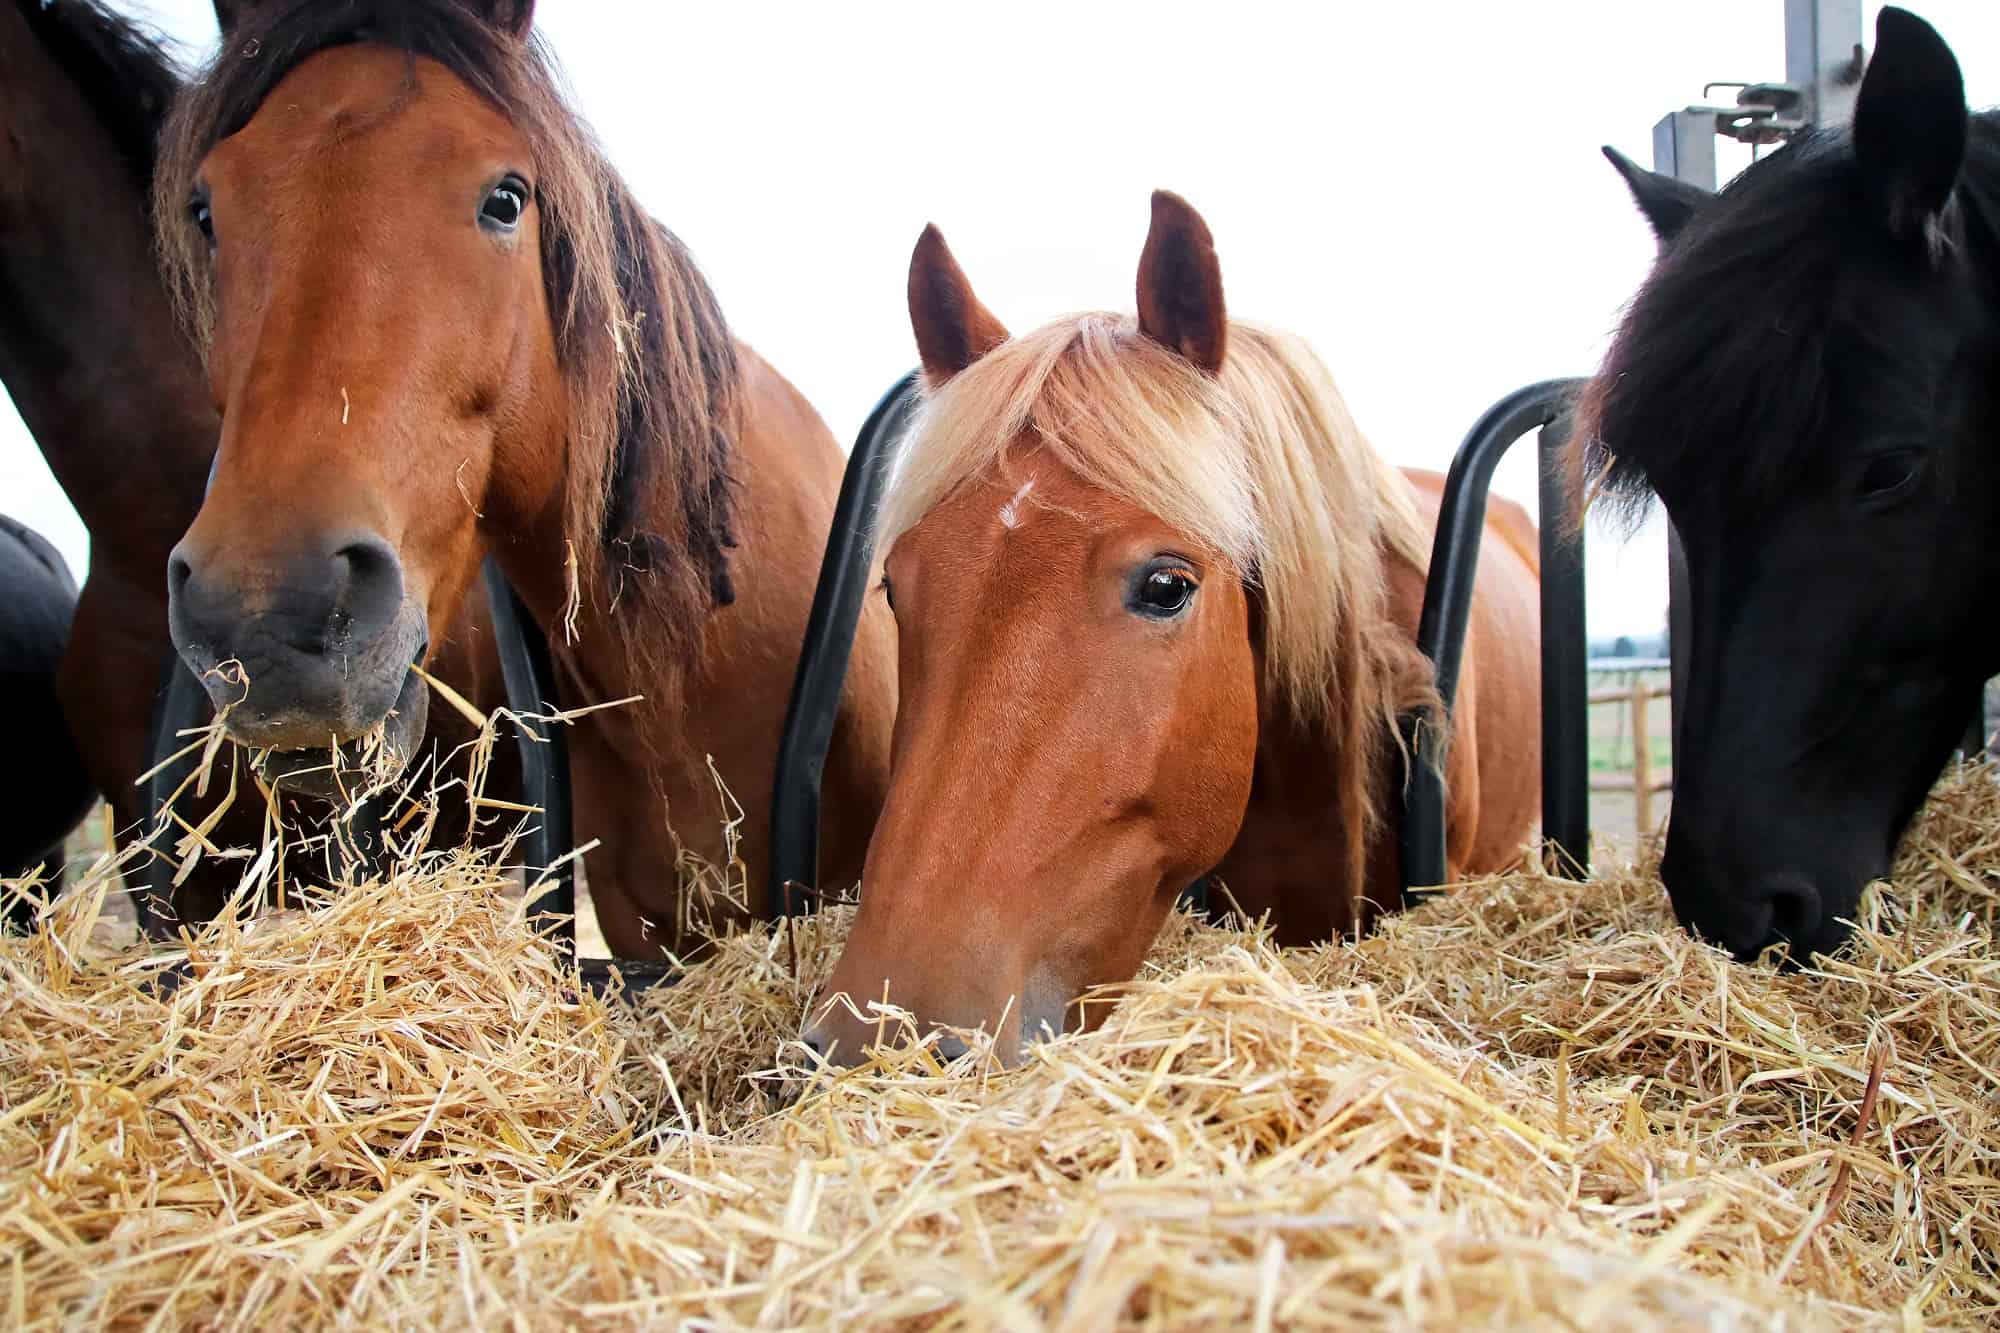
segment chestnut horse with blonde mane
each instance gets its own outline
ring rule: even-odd
[[[1430,666],[1413,645],[1442,478],[1394,470],[1357,431],[1325,369],[1299,339],[1228,319],[1209,229],[1183,200],[1160,192],[1138,272],[1138,318],[1083,314],[1014,339],[980,303],[934,228],[916,245],[908,298],[930,397],[891,478],[878,529],[899,632],[901,693],[888,800],[869,848],[858,915],[806,1039],[818,1053],[852,1062],[879,1027],[862,1006],[885,997],[927,1028],[986,1029],[1010,1063],[1030,1038],[1087,1024],[1079,998],[1090,988],[1130,980],[1184,886],[1213,870],[1247,913],[1270,914],[1280,942],[1303,943],[1351,933],[1400,900],[1394,795],[1400,782],[1399,714],[1438,708]],[[1534,526],[1516,505],[1493,504],[1447,759],[1450,868],[1456,873],[1489,871],[1516,857],[1535,817],[1539,787],[1538,570]]]
[[[490,552],[555,646],[568,707],[645,699],[583,719],[572,738],[578,840],[603,839],[588,875],[603,934],[619,956],[656,957],[686,922],[675,867],[683,849],[720,864],[729,850],[715,775],[735,791],[766,791],[843,463],[839,448],[801,395],[728,330],[716,300],[680,241],[643,211],[564,100],[525,0],[254,0],[225,7],[231,20],[215,64],[180,100],[166,131],[154,206],[167,270],[203,346],[223,424],[213,487],[169,567],[171,630],[184,660],[233,700],[212,669],[232,659],[247,669],[247,692],[227,718],[237,740],[314,766],[377,735],[404,756],[424,730],[427,690],[416,671],[448,631]],[[854,874],[884,791],[894,688],[891,621],[879,608],[864,616],[828,765],[827,881]],[[742,827],[748,900],[718,906],[710,920],[761,913],[767,833],[759,818]]]

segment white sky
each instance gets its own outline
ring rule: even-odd
[[[1128,308],[1152,188],[1175,188],[1203,211],[1216,236],[1232,313],[1301,331],[1327,361],[1363,427],[1396,462],[1443,468],[1471,421],[1495,398],[1530,380],[1588,372],[1652,256],[1652,238],[1596,147],[1607,141],[1648,163],[1651,125],[1666,112],[1702,100],[1705,80],[1783,78],[1782,0],[1441,0],[1426,4],[1044,0],[968,3],[659,3],[655,0],[541,0],[541,19],[587,114],[641,198],[691,245],[737,329],[804,390],[843,442],[914,356],[903,297],[908,251],[926,220],[940,224],[985,302],[1016,330],[1082,308]],[[1599,536],[1589,552],[1591,634],[1654,633],[1664,622],[1664,543],[1656,527],[1626,546]],[[47,533],[82,571],[87,539],[12,410],[0,406],[0,507]],[[2000,10],[1988,0],[1928,0],[1918,6],[1959,53],[1974,106],[2000,101]],[[215,41],[209,0],[131,2],[204,56]],[[1534,505],[1533,451],[1525,441],[1502,471],[1498,489]],[[1723,146],[1724,173],[1748,161],[1747,150]]]

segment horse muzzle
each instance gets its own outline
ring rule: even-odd
[[[415,751],[424,731],[429,693],[413,669],[429,651],[425,612],[405,592],[400,562],[387,543],[370,535],[326,544],[325,552],[233,569],[206,558],[190,539],[177,547],[169,564],[170,634],[183,661],[201,680],[231,739],[263,754],[259,767],[274,784],[304,794],[337,797],[395,776]]]

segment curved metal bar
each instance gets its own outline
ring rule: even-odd
[[[528,828],[523,845],[530,889],[543,885],[530,904],[529,913],[556,916],[556,931],[572,960],[576,953],[572,794],[565,728],[561,723],[544,727],[539,741],[517,726],[525,802],[542,810],[541,822]],[[484,578],[510,711],[520,714],[552,714],[559,711],[552,659],[545,636],[491,557],[484,565]]]
[[[1442,500],[1418,632],[1418,648],[1434,663],[1437,687],[1450,716],[1460,672],[1492,474],[1504,453],[1523,435],[1558,421],[1583,380],[1549,380],[1515,391],[1489,409],[1468,433],[1452,462]],[[1549,816],[1562,802],[1550,800],[1587,785],[1587,771],[1572,764],[1566,743],[1582,732],[1583,695],[1575,685],[1581,673],[1582,568],[1575,539],[1548,506],[1556,480],[1549,476],[1562,435],[1545,431],[1542,444],[1544,513],[1540,522],[1545,623],[1553,607],[1562,609],[1556,634],[1545,624],[1543,638],[1544,832],[1555,836],[1567,855],[1581,860],[1588,827],[1551,830]],[[1442,884],[1447,879],[1444,762],[1445,735],[1410,718],[1404,725],[1412,756],[1406,781],[1400,838],[1405,902],[1410,902],[1420,888]],[[1567,663],[1574,648],[1578,663]]]
[[[779,750],[771,806],[770,901],[788,917],[810,911],[811,895],[793,892],[792,884],[817,888],[822,776],[873,559],[873,520],[894,448],[918,402],[917,371],[901,378],[878,403],[863,426],[847,464],[837,501],[796,673]]]

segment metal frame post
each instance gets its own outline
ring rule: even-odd
[[[822,776],[873,559],[873,521],[893,451],[919,401],[917,371],[900,379],[879,401],[862,428],[846,465],[802,646],[779,749],[772,796],[769,901],[785,916],[804,915],[811,907],[809,896],[793,888],[817,889]]]
[[[1803,91],[1803,114],[1809,124],[1839,124],[1851,119],[1863,64],[1863,21],[1861,0],[1785,0],[1786,81]]]
[[[1580,535],[1566,523],[1559,480],[1553,475],[1566,430],[1559,428],[1541,433],[1542,510],[1539,521],[1544,586],[1542,650],[1544,829],[1566,861],[1580,868],[1588,863],[1587,769],[1576,741],[1585,734],[1582,643],[1583,593]],[[1468,434],[1453,459],[1442,498],[1417,637],[1418,648],[1433,663],[1436,685],[1449,721],[1461,668],[1491,478],[1506,450],[1527,433],[1556,424],[1583,380],[1550,380],[1515,391],[1488,410]],[[1420,889],[1444,884],[1448,876],[1445,765],[1448,737],[1417,719],[1406,719],[1403,730],[1410,750],[1400,842],[1404,899],[1413,902]]]
[[[1540,613],[1542,729],[1542,831],[1545,842],[1555,850],[1557,872],[1582,877],[1588,874],[1590,859],[1587,642],[1584,547],[1580,524],[1573,524],[1569,511],[1570,495],[1563,451],[1571,435],[1566,415],[1543,427],[1537,440],[1540,469],[1538,520],[1541,546]]]
[[[1716,149],[1716,117],[1712,111],[1691,108],[1668,114],[1655,124],[1653,131],[1654,170],[1711,191],[1718,188]]]

